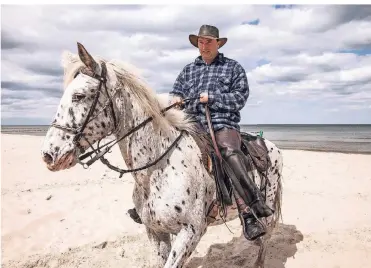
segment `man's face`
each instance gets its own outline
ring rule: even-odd
[[[215,58],[218,52],[219,44],[219,43],[216,39],[201,37],[199,38],[198,39],[198,47],[201,55],[204,60],[211,60]]]

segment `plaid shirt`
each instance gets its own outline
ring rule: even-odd
[[[246,74],[244,69],[237,61],[230,59],[219,53],[213,63],[208,65],[202,60],[201,56],[197,57],[195,61],[185,66],[177,78],[174,84],[173,89],[169,94],[179,96],[182,98],[192,98],[197,97],[204,92],[208,92],[208,103],[214,131],[220,130],[222,127],[233,128],[239,131],[240,111],[244,106],[249,96],[249,88]],[[208,131],[208,126],[205,111],[205,104],[200,102],[199,99],[185,102],[185,111],[192,116]]]

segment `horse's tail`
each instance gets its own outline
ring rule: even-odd
[[[278,224],[280,217],[282,222],[283,221],[282,214],[282,190],[283,192],[282,185],[282,175],[281,175],[278,181],[277,190],[275,198],[274,207],[275,212],[274,213],[274,228]]]

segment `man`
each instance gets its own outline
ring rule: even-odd
[[[253,240],[265,234],[265,229],[257,220],[254,214],[259,218],[271,216],[273,212],[265,203],[259,190],[248,174],[245,156],[241,150],[240,121],[240,110],[244,107],[249,96],[249,88],[246,74],[242,66],[237,61],[227,58],[217,50],[226,44],[228,38],[219,38],[219,30],[214,26],[204,25],[200,27],[198,35],[189,34],[189,40],[191,44],[199,49],[200,55],[195,61],[186,65],[176,79],[173,89],[170,93],[173,97],[172,102],[184,105],[185,112],[193,116],[205,131],[209,131],[205,111],[205,104],[209,107],[215,138],[222,155],[244,188],[242,192],[246,195],[241,197],[241,189],[236,191],[236,185],[233,186],[237,204],[239,208],[241,222],[245,237],[249,240]],[[199,100],[182,103],[182,99],[199,97]]]
[[[186,65],[176,79],[173,89],[170,93],[173,97],[171,102],[184,105],[185,112],[193,116],[199,124],[205,131],[209,131],[205,111],[205,105],[208,105],[211,115],[211,121],[216,140],[222,155],[233,171],[243,189],[233,185],[234,193],[238,207],[244,235],[248,240],[253,240],[265,234],[265,228],[255,219],[272,215],[273,211],[267,207],[259,190],[248,174],[246,165],[248,161],[241,150],[240,122],[240,110],[244,107],[249,96],[249,89],[246,74],[242,66],[236,61],[228,58],[218,51],[227,42],[227,38],[219,38],[219,30],[214,26],[204,25],[200,27],[198,35],[189,35],[190,43],[199,49],[200,55],[195,61]],[[129,214],[136,222],[141,223],[140,217],[134,209],[129,209]],[[199,97],[199,100],[183,103],[181,99]]]

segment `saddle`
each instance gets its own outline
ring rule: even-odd
[[[232,205],[232,186],[230,180],[223,170],[222,164],[217,156],[210,137],[206,134],[198,134],[196,135],[192,135],[199,147],[202,155],[202,161],[206,169],[215,179],[217,190],[217,200],[227,205]],[[264,142],[264,138],[244,132],[240,132],[241,138],[241,151],[247,156],[249,163],[247,167],[248,171],[257,170],[260,177],[265,177],[264,175],[268,170],[271,165],[270,159],[268,156],[268,150]],[[261,188],[265,187],[265,183],[261,185]]]

